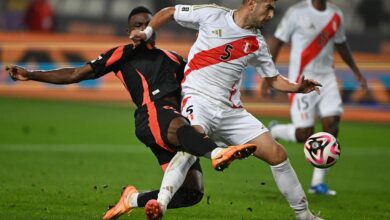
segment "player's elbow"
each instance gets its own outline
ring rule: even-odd
[[[78,68],[74,68],[68,79],[70,81],[67,83],[77,83],[83,80],[92,79],[96,78],[96,74],[93,72],[91,67],[87,65],[87,66],[82,67]]]
[[[82,81],[82,76],[81,72],[76,69],[70,74],[70,76],[68,78],[68,82],[69,84],[73,83],[77,83],[81,81]]]
[[[157,13],[163,15],[163,17],[165,17],[169,20],[173,20],[174,18],[174,16],[176,9],[175,7],[165,7],[167,8],[163,8],[160,12]],[[157,17],[157,14],[156,15]]]

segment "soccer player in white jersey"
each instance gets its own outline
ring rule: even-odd
[[[297,219],[320,219],[310,212],[305,194],[297,177],[288,159],[287,154],[283,146],[276,142],[264,125],[244,109],[240,100],[240,94],[239,90],[244,69],[249,64],[256,66],[273,88],[284,92],[299,93],[309,93],[315,90],[319,93],[318,82],[301,78],[297,83],[291,82],[279,74],[269,53],[268,48],[260,31],[261,27],[274,16],[275,0],[243,0],[242,5],[236,11],[213,5],[178,5],[164,9],[157,13],[143,32],[133,31],[130,37],[135,43],[149,38],[153,32],[168,22],[173,20],[185,27],[193,28],[199,31],[198,37],[191,49],[185,71],[185,77],[182,82],[182,114],[187,116],[193,126],[198,130],[227,143],[251,143],[257,146],[254,155],[270,165],[276,184],[295,212]],[[169,198],[167,190],[161,188],[158,201],[150,201],[155,205],[149,210],[145,209],[147,213],[164,209]],[[155,214],[156,219],[162,215]]]
[[[311,94],[290,94],[290,111],[292,124],[277,124],[275,121],[270,123],[271,134],[277,139],[298,142],[305,142],[314,132],[315,117],[320,116],[323,131],[330,133],[337,137],[339,128],[340,115],[343,113],[342,102],[338,88],[334,68],[334,59],[333,55],[334,46],[342,58],[351,69],[364,92],[367,90],[367,83],[355,63],[348,46],[343,23],[343,15],[340,9],[333,4],[329,3],[325,0],[305,0],[292,6],[284,16],[275,33],[275,38],[270,45],[270,50],[274,60],[276,59],[282,46],[286,43],[291,42],[291,48],[289,68],[289,80],[297,82],[302,75],[320,82],[324,86],[321,90],[321,95]],[[309,193],[313,193],[327,195],[335,195],[336,191],[328,189],[324,181],[327,169],[314,168],[311,185],[309,189]]]

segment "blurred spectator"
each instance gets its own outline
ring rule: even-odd
[[[8,30],[19,30],[23,28],[24,21],[23,23],[23,21],[25,9],[27,5],[27,4],[26,0],[0,0],[0,28]]]
[[[386,11],[382,0],[362,0],[358,6],[358,11],[360,15],[363,19],[365,27],[365,29],[372,30],[378,30],[380,27],[381,23],[387,20],[388,15]]]
[[[53,31],[53,23],[54,19],[53,12],[52,8],[48,0],[31,0],[31,1],[26,10],[25,17],[25,22],[27,30],[32,31],[38,31],[49,32]]]

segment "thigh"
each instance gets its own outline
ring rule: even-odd
[[[309,127],[313,126],[315,122],[316,112],[316,105],[318,101],[318,94],[314,92],[307,94],[295,94],[293,99],[291,103],[290,110],[291,120],[295,127],[303,128],[305,127]]]
[[[333,116],[340,116],[343,112],[342,101],[340,93],[338,89],[337,82],[335,78],[330,78],[324,85],[321,93],[319,102],[318,106],[319,116],[322,118]]]
[[[244,144],[258,136],[268,131],[268,129],[256,118],[251,114],[244,109],[233,109],[225,111],[221,115],[221,121],[217,129],[213,135],[219,137],[223,140],[229,144],[233,144],[235,145],[240,144]]]
[[[176,148],[175,144],[168,140],[169,127],[172,120],[182,117],[184,121],[186,119],[177,111],[175,107],[168,104],[165,105],[163,104],[150,103],[145,106],[137,110],[135,115],[136,135],[138,139],[144,143],[147,147],[154,146],[158,146],[171,152],[175,152]]]
[[[206,100],[196,96],[192,95],[191,96],[187,96],[183,98],[181,110],[181,114],[189,120],[192,126],[200,126],[206,134],[211,134],[214,130],[218,123],[216,116],[218,110],[217,106]]]

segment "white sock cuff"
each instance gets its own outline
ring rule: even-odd
[[[132,208],[134,208],[138,207],[138,199],[139,193],[134,193],[131,197],[129,203]]]
[[[283,171],[289,168],[290,166],[291,168],[291,165],[288,158],[287,160],[286,158],[286,160],[279,164],[275,165],[271,165],[271,169],[281,171]]]

